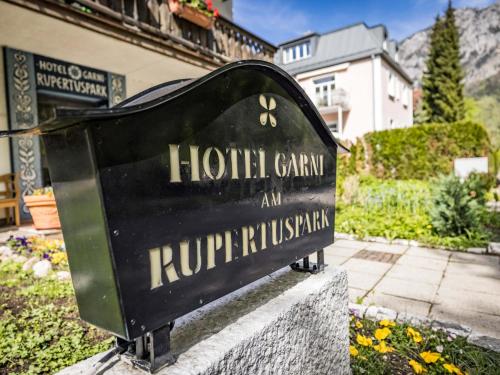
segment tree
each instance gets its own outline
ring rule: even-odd
[[[460,59],[459,34],[455,23],[454,10],[450,0],[447,9],[443,18],[437,17],[431,32],[430,48],[423,79],[423,109],[425,116],[426,122],[455,122],[463,119],[465,114],[463,87],[462,81],[464,76],[460,63]]]

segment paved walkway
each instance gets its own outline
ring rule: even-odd
[[[467,326],[480,333],[500,338],[500,257],[476,254],[370,242],[339,240],[333,245],[325,249],[325,264],[343,266],[348,272],[350,301],[357,303],[386,307],[401,312],[428,317],[432,319],[455,322]]]

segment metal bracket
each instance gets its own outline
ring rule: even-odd
[[[309,272],[313,274],[324,271],[325,266],[324,259],[324,250],[322,249],[317,251],[317,263],[309,263],[309,256],[304,257],[301,262],[296,262],[291,264],[290,266],[294,271],[303,272]]]
[[[171,352],[170,341],[170,332],[173,327],[174,321],[169,324],[154,331],[149,332],[133,341],[129,341],[117,338],[116,346],[125,350],[124,359],[137,367],[150,373],[154,373],[166,366],[175,363],[176,359]]]

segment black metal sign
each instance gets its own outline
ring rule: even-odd
[[[56,120],[37,129],[43,136],[46,146],[50,170],[68,251],[73,281],[82,318],[129,341],[164,326],[174,319],[333,243],[336,155],[338,146],[313,105],[293,79],[281,70],[265,62],[248,61],[231,64],[197,80],[167,84],[140,94],[109,110],[60,110]]]

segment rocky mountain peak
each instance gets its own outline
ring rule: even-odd
[[[459,8],[455,10],[456,22],[459,30],[461,50],[461,60],[465,73],[465,83],[466,87],[492,76],[500,70],[500,0],[487,7],[479,9],[475,8]],[[412,35],[400,42],[399,47],[399,53],[400,63],[412,79],[420,81],[424,70],[428,51],[431,28],[427,28]]]

